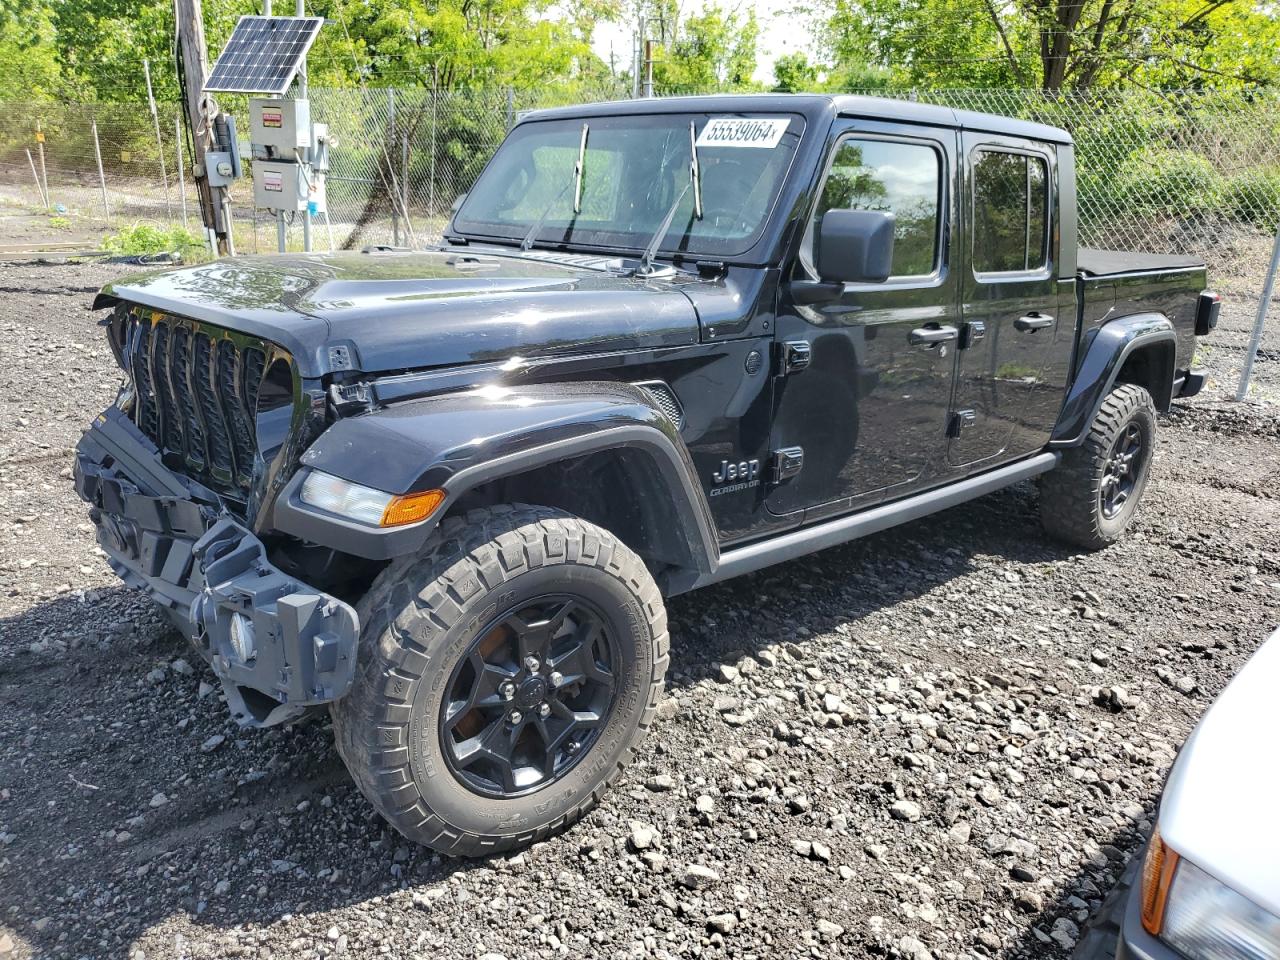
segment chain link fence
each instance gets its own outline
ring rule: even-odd
[[[1206,93],[1046,94],[1036,90],[897,91],[886,95],[1036,120],[1068,129],[1076,139],[1081,243],[1092,246],[1200,255],[1229,269],[1237,264],[1231,246],[1239,239],[1273,234],[1280,220],[1280,96]],[[524,110],[570,102],[616,99],[630,94],[624,83],[607,83],[593,89],[438,91],[420,89],[311,90],[312,118],[327,124],[336,141],[328,183],[330,229],[317,243],[324,247],[331,231],[336,247],[434,240],[456,196],[466,191],[517,115]],[[141,218],[179,224],[185,196],[188,222],[198,225],[190,157],[179,149],[176,106],[158,106],[159,134],[147,105],[8,103],[0,113],[0,197],[41,208],[46,180],[49,204],[81,217],[126,224]],[[236,216],[252,225],[251,191],[246,177],[233,192]],[[226,105],[247,130],[247,112],[241,100]]]
[[[606,83],[598,87],[559,91],[388,89],[311,89],[311,119],[328,125],[332,144],[327,189],[328,211],[314,220],[313,249],[358,248],[368,244],[421,245],[438,239],[455,198],[468,189],[521,110],[567,103],[619,99],[630,94],[624,84]],[[50,211],[51,218],[72,217],[97,221],[116,229],[139,222],[187,226],[199,233],[200,222],[189,151],[178,127],[179,107],[161,103],[154,119],[147,104],[6,103],[0,106],[0,202]],[[237,251],[276,250],[275,217],[271,212],[252,208],[252,182],[245,176],[231,190]],[[231,96],[220,105],[236,117],[239,132],[248,130],[247,100]],[[292,218],[287,236],[290,249],[302,248],[301,218]]]
[[[1256,310],[1280,216],[1280,96],[1274,93],[1146,92],[1058,94],[1012,90],[919,90],[875,93],[1024,118],[1069,129],[1076,143],[1081,244],[1105,248],[1192,254],[1206,259],[1215,285],[1235,299],[1237,308]],[[312,89],[311,118],[327,124],[334,140],[328,184],[328,212],[313,224],[313,248],[356,249],[371,244],[420,246],[438,239],[455,197],[466,191],[521,110],[575,102],[621,99],[631,94],[626,82],[605,81],[596,87],[534,90]],[[143,220],[199,228],[190,156],[181,149],[176,105],[161,104],[154,119],[147,105],[6,103],[0,111],[0,202],[50,210],[52,223],[60,216],[104,221],[114,230]],[[239,252],[270,251],[277,247],[274,217],[252,208],[252,187],[247,176],[231,191]],[[247,105],[241,97],[223,104],[247,131]],[[287,232],[290,249],[302,248],[301,217]],[[1245,350],[1245,345],[1218,339],[1212,349]]]

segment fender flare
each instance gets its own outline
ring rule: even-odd
[[[1067,393],[1060,416],[1049,441],[1049,448],[1069,448],[1082,444],[1094,419],[1127,359],[1137,351],[1167,344],[1169,359],[1167,375],[1164,385],[1152,393],[1158,408],[1167,409],[1172,395],[1177,335],[1172,322],[1163,314],[1152,312],[1131,315],[1108,321],[1097,330],[1088,344],[1076,375]]]
[[[597,452],[625,449],[641,454],[675,511],[682,556],[693,574],[712,570],[720,557],[715,528],[689,453],[675,426],[639,387],[611,381],[484,388],[407,402],[333,423],[302,456],[302,466],[281,492],[272,509],[270,528],[334,549],[372,559],[387,559],[419,551],[439,521],[462,495],[484,483]],[[380,530],[324,512],[302,503],[298,495],[307,472],[314,469],[394,494],[439,489],[446,491],[446,502],[423,522]]]

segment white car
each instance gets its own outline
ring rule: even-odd
[[[1206,713],[1177,758],[1164,791],[1155,828],[1119,925],[1116,960],[1278,960],[1280,956],[1280,825],[1273,820],[1280,795],[1280,761],[1272,738],[1280,736],[1280,629],[1264,643]]]

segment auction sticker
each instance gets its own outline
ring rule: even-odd
[[[790,125],[789,118],[710,118],[696,140],[696,147],[709,147],[774,148]]]

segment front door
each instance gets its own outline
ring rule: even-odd
[[[793,302],[784,283],[776,330],[780,367],[777,371],[772,449],[802,452],[800,472],[773,487],[766,503],[773,514],[790,515],[805,510],[804,519],[855,509],[923,484],[942,460],[959,325],[959,288],[948,263],[956,190],[956,132],[924,129],[912,136],[901,136],[900,127],[850,120],[832,147],[792,275],[798,279],[815,278],[813,247],[822,216],[832,208],[892,211],[897,219],[891,278],[881,284],[846,284],[835,299],[811,306]]]
[[[948,457],[952,465],[983,468],[1032,453],[1045,445],[1061,408],[1072,351],[1075,322],[1074,286],[1057,278],[1059,233],[1054,215],[1057,208],[1055,148],[1019,139],[966,132],[962,138],[967,164],[965,209],[970,227],[963,274],[962,343]]]

